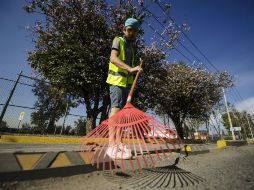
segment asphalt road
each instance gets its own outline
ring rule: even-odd
[[[236,189],[247,190],[254,190],[254,145],[247,145],[240,147],[228,147],[224,149],[217,149],[205,154],[192,155],[185,159],[182,158],[177,166],[167,165],[166,161],[156,168],[146,169],[145,168],[141,174],[138,173],[132,176],[128,172],[124,173],[118,173],[112,176],[109,172],[94,172],[87,174],[83,174],[66,177],[62,177],[43,179],[40,180],[7,182],[0,184],[0,189],[11,189],[9,190],[19,189],[23,190],[28,189],[44,190],[59,189],[63,190],[72,189],[76,190],[87,189],[91,190],[100,189],[177,189],[188,189],[192,190],[216,189],[221,190],[225,189],[232,190]]]

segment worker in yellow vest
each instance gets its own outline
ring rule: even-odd
[[[142,70],[140,66],[135,66],[135,56],[134,43],[136,40],[140,24],[138,20],[134,18],[128,18],[125,22],[123,30],[124,36],[122,37],[114,37],[110,58],[109,69],[108,73],[107,82],[110,86],[111,112],[109,116],[110,118],[117,113],[126,103],[131,84],[133,83],[133,74],[137,73],[138,71]],[[121,142],[120,130],[115,131],[114,129],[109,127],[109,146],[107,150],[107,155],[113,159],[117,158],[128,159],[131,157],[131,152],[126,148],[128,147]]]

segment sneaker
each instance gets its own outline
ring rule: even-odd
[[[131,158],[131,154],[126,151],[122,151],[124,150],[120,149],[120,145],[118,148],[117,145],[112,145],[114,146],[109,146],[106,152],[106,153],[110,158],[114,160],[115,159],[129,159]]]
[[[131,149],[129,149],[127,148],[127,144],[121,143],[120,142],[119,148],[120,150],[125,152],[126,154],[130,154],[131,156]]]
[[[125,153],[123,154],[127,156],[125,157],[130,157],[131,159],[132,156],[131,149],[129,149],[127,148],[127,144],[121,143],[119,145],[119,149],[123,152]]]

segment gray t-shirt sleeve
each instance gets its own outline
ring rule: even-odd
[[[112,48],[110,49],[114,49],[120,51],[120,39],[119,38],[115,38],[113,41]]]
[[[125,64],[126,64],[130,66],[132,66],[132,59],[134,59],[134,61],[133,65],[135,62],[135,52],[133,56],[133,53],[134,50],[132,44],[128,43],[125,43],[124,52],[125,50],[125,61],[124,59]],[[120,40],[119,38],[115,38],[113,41],[112,48],[110,49],[114,50],[113,49],[118,51],[120,55]],[[133,57],[134,55],[134,58]]]

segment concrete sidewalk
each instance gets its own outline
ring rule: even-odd
[[[80,151],[80,149],[81,143],[60,143],[62,144],[56,143],[46,143],[48,144],[42,143],[13,143],[7,142],[5,143],[0,143],[0,153],[9,153],[22,152],[26,153],[39,152],[51,152],[70,151]],[[214,143],[208,143],[206,144],[188,144],[191,148],[191,152],[195,152],[207,150],[216,148],[216,144]]]
[[[80,151],[80,143],[60,143],[62,144],[56,143],[20,143],[12,142],[14,143],[7,142],[5,143],[0,143],[0,153],[7,153],[24,152],[28,153],[37,152],[49,152],[72,151]]]

